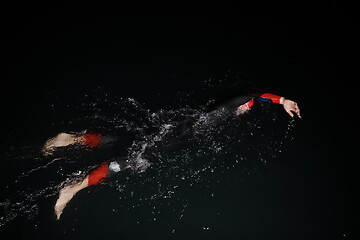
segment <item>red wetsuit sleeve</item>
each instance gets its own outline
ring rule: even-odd
[[[82,136],[82,137],[84,144],[91,148],[93,148],[99,145],[101,139],[101,135],[92,133],[87,133]]]
[[[253,106],[255,103],[256,102],[252,99],[247,102],[239,106],[239,107],[243,107],[250,110]]]
[[[260,98],[266,98],[270,100],[274,103],[280,104],[280,102],[281,96],[280,96],[273,94],[269,93],[265,93],[261,95],[260,94]]]
[[[255,102],[254,100],[252,100],[248,101],[246,104],[245,102],[245,106],[249,109],[250,109],[254,106]]]
[[[109,163],[108,162],[104,162],[96,169],[91,172],[88,177],[88,186],[99,184],[103,183],[104,179],[105,179],[108,172],[108,167]]]

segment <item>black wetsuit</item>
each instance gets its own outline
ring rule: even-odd
[[[265,93],[251,93],[247,92],[242,95],[231,98],[214,104],[206,108],[203,114],[192,118],[189,118],[184,121],[172,131],[173,137],[176,136],[193,135],[194,131],[203,129],[211,127],[215,127],[223,122],[227,119],[235,114],[238,107],[244,105],[249,109],[251,109],[255,102],[268,102],[279,103],[281,97],[273,94]]]
[[[249,93],[235,97],[214,105],[206,109],[204,113],[192,118],[187,119],[171,130],[163,140],[157,143],[156,147],[149,151],[153,153],[155,152],[162,151],[170,145],[176,145],[176,142],[184,141],[184,137],[189,137],[193,136],[194,132],[202,129],[206,129],[210,127],[213,127],[224,121],[233,114],[235,113],[238,107],[245,104],[248,109],[250,109],[256,101],[263,102],[267,102],[280,103],[281,96],[268,93],[258,94]],[[127,169],[146,169],[149,163],[145,162],[145,163],[135,161],[131,161],[126,157],[119,157],[103,163],[100,167],[89,174],[92,175],[92,173],[97,171],[102,173],[94,178],[92,185],[98,183],[102,183],[102,178],[110,176],[120,171]],[[205,122],[201,120],[205,118]],[[149,152],[145,153],[149,155]]]

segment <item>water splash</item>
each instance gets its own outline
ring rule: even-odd
[[[259,108],[243,118],[235,116],[229,118],[219,125],[213,122],[213,116],[202,111],[202,107],[197,108],[185,107],[169,110],[160,110],[152,112],[134,99],[130,98],[112,98],[107,94],[95,98],[87,94],[80,99],[81,104],[67,107],[75,108],[77,115],[70,119],[63,120],[55,124],[60,128],[73,129],[85,128],[119,136],[132,139],[130,146],[123,146],[121,151],[114,147],[107,151],[112,158],[126,156],[134,171],[120,172],[107,180],[106,186],[114,192],[114,198],[119,200],[119,209],[122,202],[128,202],[123,208],[134,209],[146,206],[151,216],[138,217],[140,222],[157,222],[162,218],[162,214],[170,208],[178,218],[177,224],[169,226],[169,231],[175,233],[177,228],[184,217],[191,202],[189,195],[189,188],[199,188],[208,193],[209,197],[214,197],[212,186],[220,181],[234,182],[233,173],[237,173],[237,178],[241,178],[242,174],[250,174],[257,169],[267,164],[281,152],[284,142],[292,138],[293,120],[288,123],[285,133],[270,131],[278,122],[276,116],[258,117],[263,114]],[[76,153],[64,149],[61,156],[53,156],[42,159],[17,177],[16,181],[19,186],[30,178],[35,179],[37,174],[42,176],[53,174],[54,178],[49,178],[35,187],[28,184],[24,187],[19,187],[20,194],[12,199],[4,200],[0,205],[5,209],[4,214],[0,219],[1,226],[19,216],[26,216],[30,218],[36,218],[38,210],[38,202],[41,198],[49,200],[56,196],[59,189],[69,184],[75,179],[80,179],[99,163],[108,159],[103,159],[106,154],[101,152],[95,161],[88,163],[86,157],[92,153],[83,154],[80,149],[73,149]],[[182,127],[187,128],[190,123],[191,131],[183,132]],[[98,89],[93,95],[99,95]],[[25,156],[17,156],[18,160]],[[211,114],[221,114],[219,111]],[[31,156],[26,157],[31,160]]]

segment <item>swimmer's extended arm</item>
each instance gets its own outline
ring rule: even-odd
[[[285,99],[285,98],[278,95],[277,95],[270,93],[264,93],[262,94],[253,94],[253,96],[256,96],[256,101],[265,102],[270,102],[279,104],[283,104],[283,102]]]
[[[287,113],[292,117],[294,117],[294,113],[301,119],[300,110],[297,104],[297,103],[289,99],[270,93],[263,93],[265,94],[257,95],[257,96],[256,100],[259,101],[267,102],[271,102],[283,105],[284,108]]]

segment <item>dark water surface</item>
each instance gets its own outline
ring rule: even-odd
[[[1,207],[0,232],[9,239],[96,239],[103,237],[130,239],[156,238],[161,239],[301,239],[351,239],[354,234],[353,172],[356,156],[352,135],[357,129],[352,109],[355,98],[351,78],[353,43],[354,23],[329,5],[324,16],[310,11],[307,18],[294,16],[262,18],[223,6],[210,5],[208,13],[198,6],[190,9],[190,13],[155,17],[150,15],[123,16],[110,7],[66,8],[57,8],[44,12],[35,9],[32,13],[20,8],[18,18],[9,18],[6,28],[7,44],[3,51],[8,63],[0,76],[7,82],[6,93],[2,97],[4,115],[2,125],[0,176]],[[181,139],[167,137],[166,133],[185,119],[203,114],[202,108],[212,100],[220,100],[246,88],[276,93],[297,101],[302,111],[303,119],[290,119],[279,105],[258,105],[246,116],[229,118],[217,127],[201,128],[190,137]],[[126,155],[135,161],[147,161],[152,164],[144,171],[125,171],[108,178],[104,185],[86,188],[76,195],[65,209],[60,221],[56,221],[53,212],[59,185],[68,178],[82,176],[103,161]],[[41,156],[40,149],[45,141],[60,132],[81,131],[86,129],[117,137],[115,144],[90,151],[74,148],[61,149],[52,156]]]

